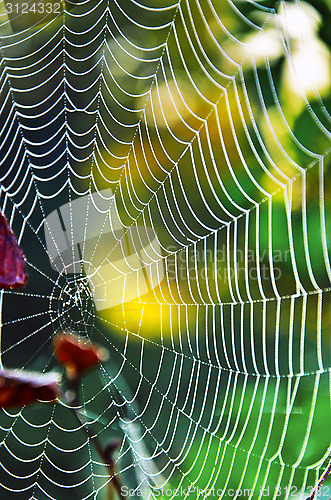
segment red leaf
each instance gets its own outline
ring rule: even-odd
[[[59,394],[59,389],[58,385],[59,375],[55,373],[42,374],[33,372],[27,372],[20,370],[14,370],[0,369],[0,408],[18,407],[34,403],[38,401],[49,402],[56,400],[56,399]]]
[[[95,367],[107,358],[106,351],[102,348],[88,341],[83,341],[74,335],[69,333],[61,333],[54,340],[54,353],[59,363],[65,366],[69,375],[74,377],[80,375],[86,371]]]
[[[0,213],[0,289],[8,290],[9,289],[24,286],[27,280],[28,276],[26,272],[26,267],[23,253],[17,242],[17,239],[12,231],[6,218]]]

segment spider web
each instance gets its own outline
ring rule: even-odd
[[[239,498],[306,498],[325,469],[330,451],[329,406],[330,380],[330,189],[325,181],[330,167],[330,117],[327,111],[329,80],[327,63],[317,66],[327,48],[316,36],[321,20],[317,11],[305,2],[283,3],[182,0],[178,3],[148,0],[96,1],[12,4],[1,1],[1,209],[6,215],[26,255],[30,279],[25,290],[1,292],[1,359],[4,366],[45,371],[60,370],[52,355],[52,338],[57,331],[68,330],[106,346],[110,359],[82,379],[77,409],[102,444],[118,437],[122,443],[115,457],[115,473],[132,497],[157,498]],[[1,491],[5,498],[107,498],[109,476],[94,447],[63,397],[54,404],[1,412]],[[329,499],[330,490],[326,482],[320,493]]]

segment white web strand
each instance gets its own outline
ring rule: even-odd
[[[186,0],[178,3],[123,1],[67,2],[60,15],[49,15],[40,20],[32,14],[7,15],[8,1],[0,3],[1,57],[1,205],[27,257],[30,279],[26,289],[1,293],[1,362],[6,366],[47,371],[56,367],[52,353],[52,336],[65,328],[108,347],[110,360],[82,380],[78,410],[104,445],[116,436],[122,443],[115,460],[115,472],[124,486],[147,498],[180,496],[202,498],[215,491],[218,498],[245,496],[249,498],[306,497],[323,471],[328,455],[327,396],[330,390],[330,289],[329,230],[330,208],[326,195],[330,145],[330,126],[325,87],[309,87],[298,64],[305,48],[317,45],[317,11],[304,2],[268,6],[252,3]],[[2,494],[23,498],[106,498],[109,478],[87,435],[62,398],[55,405],[2,411],[0,418],[2,471],[0,478]],[[295,126],[299,113],[316,139],[314,144]],[[283,64],[282,78],[277,77],[277,64]],[[318,55],[327,49],[319,42]],[[299,28],[290,24],[295,14]]]

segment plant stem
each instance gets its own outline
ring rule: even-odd
[[[81,425],[88,438],[93,444],[95,449],[101,458],[107,468],[110,479],[109,484],[109,500],[113,500],[113,488],[115,489],[120,499],[126,500],[126,496],[123,494],[121,485],[119,480],[115,473],[115,467],[112,452],[115,448],[109,447],[103,448],[103,447],[98,439],[97,435],[90,430],[87,422],[83,416],[78,413],[75,407],[79,405],[78,397],[79,381],[80,381],[79,377],[74,377],[72,378],[68,378],[68,386],[73,395],[73,396],[70,402],[71,407],[77,419]]]
[[[328,465],[321,477],[318,483],[314,489],[312,493],[306,500],[313,500],[318,492],[320,488],[324,482],[331,471],[331,457],[328,464]]]

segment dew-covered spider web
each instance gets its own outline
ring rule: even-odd
[[[1,362],[4,367],[63,374],[53,355],[53,336],[60,331],[69,331],[104,346],[109,359],[81,378],[77,420],[64,395],[53,403],[0,411],[1,499],[109,499],[112,477],[95,449],[94,436],[104,445],[115,439],[121,443],[114,455],[113,471],[128,498],[307,498],[327,467],[330,453],[331,264],[330,105],[329,11],[327,2],[291,2],[220,0],[94,0],[54,2],[0,0],[1,69],[1,206],[26,256],[29,279],[26,288],[1,292]],[[330,499],[331,484],[328,478],[320,489],[320,497]]]

